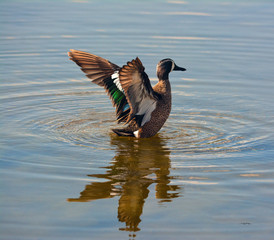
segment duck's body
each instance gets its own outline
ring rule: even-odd
[[[152,88],[148,77],[141,62],[138,57],[125,65],[121,68],[105,59],[92,54],[86,53],[81,51],[71,50],[68,54],[73,61],[80,66],[82,71],[95,83],[104,87],[112,100],[113,104],[116,108],[117,119],[118,123],[123,122],[128,123],[128,126],[122,129],[112,129],[118,136],[130,136],[140,138],[145,138],[154,136],[159,131],[166,121],[171,111],[171,88],[168,76],[172,70],[178,70],[185,71],[185,69],[176,66],[173,60],[169,59],[165,59],[160,61],[157,66],[157,75],[160,81]]]

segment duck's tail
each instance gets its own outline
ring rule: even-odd
[[[134,135],[133,131],[126,129],[113,129],[111,130],[119,136],[123,136],[134,137],[136,136]]]

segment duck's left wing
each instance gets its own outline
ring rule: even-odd
[[[150,120],[152,112],[154,111],[156,107],[157,101],[160,97],[160,95],[153,91],[150,81],[147,75],[144,70],[145,69],[142,63],[138,57],[122,67],[119,71],[119,77],[120,83],[124,92],[130,107],[130,111],[127,120],[129,122],[134,119],[139,126],[140,127]]]

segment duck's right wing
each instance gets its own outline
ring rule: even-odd
[[[100,86],[103,86],[110,97],[114,106],[116,107],[116,114],[118,122],[125,121],[127,118],[129,111],[126,107],[128,105],[126,97],[120,85],[118,77],[118,72],[121,68],[118,66],[105,59],[95,55],[81,51],[71,49],[68,53],[70,60],[74,61],[77,65],[81,67],[81,70],[85,73],[87,77],[91,79],[93,83],[95,83]]]

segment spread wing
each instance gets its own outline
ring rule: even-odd
[[[121,68],[118,66],[105,59],[95,55],[81,51],[73,50],[71,49],[68,53],[70,60],[74,61],[77,65],[81,67],[81,69],[92,82],[100,86],[103,86],[110,97],[114,106],[116,107],[116,115],[119,122],[126,121],[129,113],[128,105],[126,97],[122,88],[119,82],[119,77],[118,72]]]
[[[154,92],[151,86],[150,81],[147,75],[144,71],[144,68],[139,58],[138,57],[125,65],[119,70],[119,75],[120,83],[130,107],[130,111],[127,120],[129,122],[134,119],[139,126],[143,126],[145,123],[149,121],[151,117],[151,113],[155,110],[157,101],[161,96]]]

